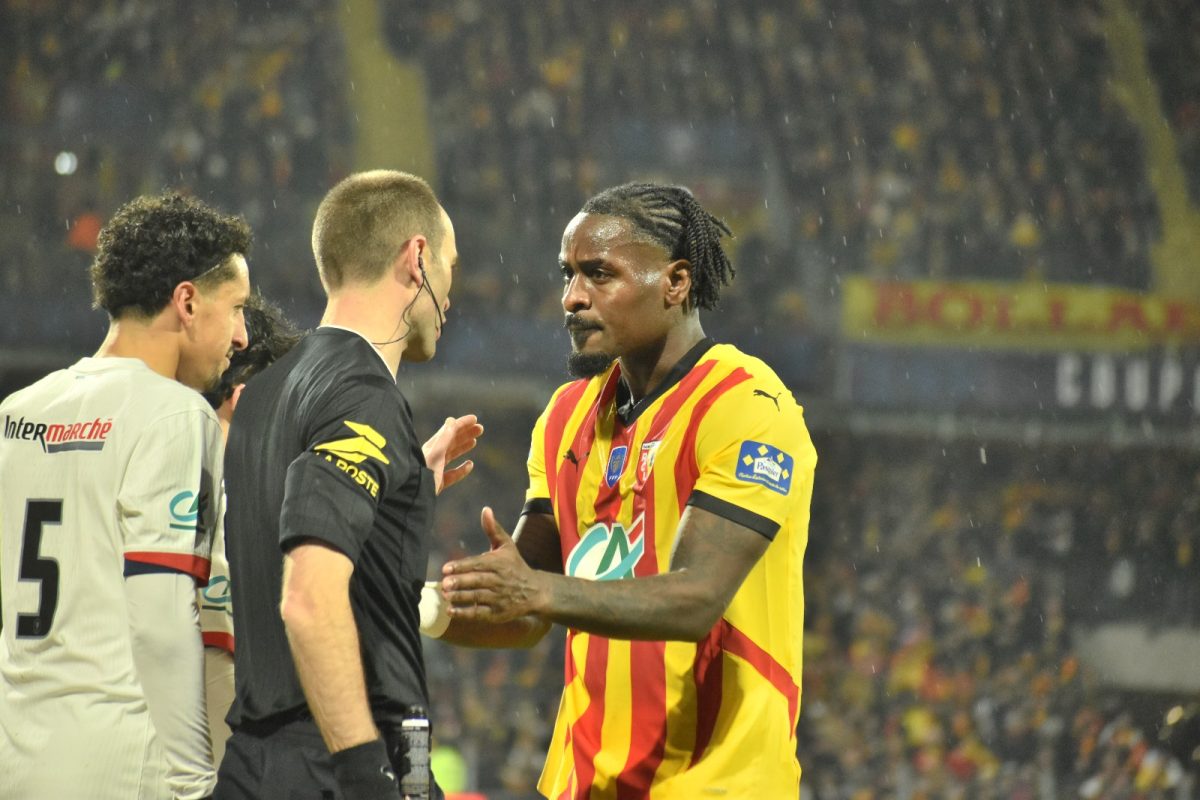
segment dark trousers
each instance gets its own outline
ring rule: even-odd
[[[235,729],[227,742],[224,757],[219,767],[214,800],[344,800],[335,780],[330,756],[315,722],[310,719],[303,719],[276,726],[247,726]],[[443,798],[441,791],[434,785],[432,799],[437,800]]]

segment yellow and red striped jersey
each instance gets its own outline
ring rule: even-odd
[[[565,665],[565,686],[539,790],[549,798],[565,799],[706,797],[796,797],[800,774],[794,737],[799,709],[803,621],[802,569],[816,456],[799,406],[769,366],[731,346],[704,340],[685,356],[657,391],[635,404],[622,403],[619,364],[593,379],[573,382],[558,389],[535,426],[530,454],[526,511],[553,511],[560,533],[564,573],[602,581],[650,576],[667,570],[681,516],[689,504],[730,519],[772,540],[707,638],[699,643],[623,641],[569,629]]]

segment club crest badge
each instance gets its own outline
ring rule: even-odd
[[[636,483],[639,485],[644,484],[649,477],[654,465],[657,452],[661,444],[661,441],[651,441],[643,443],[640,453],[636,473]]]
[[[618,482],[624,470],[627,458],[628,448],[625,444],[613,448],[610,455],[605,475],[606,485],[610,488],[614,487]]]

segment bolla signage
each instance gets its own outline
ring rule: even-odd
[[[888,344],[951,346],[1030,351],[1060,351],[1064,349],[1140,351],[1168,343],[1183,345],[1200,342],[1200,305],[1177,299],[1107,287],[1020,283],[916,281],[880,281],[854,276],[843,281],[842,331],[847,340]]]

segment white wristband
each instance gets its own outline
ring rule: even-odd
[[[448,614],[447,605],[439,589],[441,583],[434,581],[427,581],[422,589],[419,605],[420,625],[421,633],[431,638],[438,638],[443,635],[450,623],[450,618]]]

